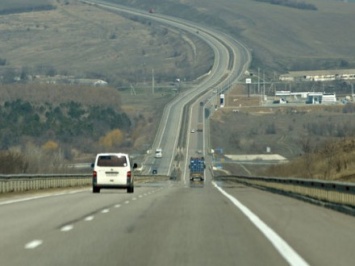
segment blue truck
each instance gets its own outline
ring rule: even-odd
[[[204,157],[191,157],[190,160],[189,168],[190,170],[190,181],[195,181],[193,180],[197,179],[201,181],[204,181],[205,175],[205,167],[206,169]]]

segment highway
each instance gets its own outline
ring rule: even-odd
[[[198,149],[205,150],[206,140],[199,135],[209,136],[200,133],[187,131],[186,136],[187,147],[183,152],[185,159],[180,166],[184,173],[179,180],[159,181],[137,184],[133,195],[121,190],[104,190],[99,194],[93,194],[90,188],[38,192],[31,194],[0,196],[0,262],[2,266],[41,265],[150,265],[154,266],[179,265],[241,265],[293,265],[297,266],[310,265],[353,265],[355,257],[353,250],[355,225],[353,217],[288,197],[248,187],[238,183],[214,181],[208,169],[205,182],[190,183],[187,176],[186,159]],[[166,107],[161,125],[153,147],[163,146],[164,156],[158,163],[148,155],[147,164],[158,164],[161,174],[169,174],[173,166],[178,139],[178,130],[181,126],[181,110],[193,98],[199,95],[189,111],[188,129],[195,128],[201,116],[199,101],[209,97],[211,88],[225,89],[231,81],[237,79],[246,68],[250,59],[246,50],[241,44],[220,33],[199,28],[199,35],[204,35],[214,48],[216,61],[213,70],[192,92],[182,94]],[[196,26],[168,19],[169,23],[196,32]],[[228,78],[220,80],[228,72]],[[212,159],[204,154],[208,162]]]
[[[90,189],[60,191],[43,194],[4,197],[0,199],[1,218],[0,223],[0,257],[1,265],[8,266],[33,265],[275,265],[353,265],[355,239],[352,233],[355,229],[355,225],[353,217],[294,199],[243,186],[235,183],[214,183],[209,175],[206,182],[201,185],[192,185],[173,181],[142,184],[137,186],[133,195],[123,191],[111,190],[104,190],[99,194],[93,194]]]
[[[169,27],[173,27],[180,30],[183,34],[187,32],[196,36],[204,41],[210,46],[214,53],[214,63],[212,68],[198,84],[192,89],[179,94],[176,98],[165,107],[155,140],[151,149],[153,152],[148,156],[144,162],[145,168],[145,174],[152,172],[152,168],[157,169],[159,174],[169,175],[172,171],[174,167],[174,159],[178,148],[179,131],[182,124],[187,121],[182,121],[183,109],[190,101],[198,96],[204,96],[205,100],[211,98],[211,91],[216,90],[222,92],[228,88],[228,86],[239,79],[242,74],[247,70],[251,60],[251,56],[249,50],[241,43],[218,31],[177,18],[165,16],[161,14],[152,14],[145,11],[138,10],[119,5],[112,4],[102,1],[81,1],[85,3],[94,3],[99,7],[139,16],[161,23]],[[163,158],[157,159],[154,158],[154,150],[157,148],[163,148]],[[188,150],[186,149],[182,152],[188,157]],[[180,168],[185,169],[185,165],[183,163]]]

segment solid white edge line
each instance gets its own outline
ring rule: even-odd
[[[290,265],[297,266],[309,266],[309,264],[290,246],[274,231],[267,225],[256,215],[252,212],[235,198],[226,192],[221,188],[214,182],[212,182],[215,187],[225,196],[238,208],[244,213],[247,217],[264,235],[272,244],[280,254]]]
[[[87,190],[88,189],[85,189],[81,190],[77,190],[69,192],[54,193],[50,193],[42,195],[35,196],[23,198],[18,199],[8,200],[1,202],[0,201],[0,205],[5,205],[22,202],[38,199],[46,198],[49,197],[66,195],[70,194],[74,194],[82,192]]]

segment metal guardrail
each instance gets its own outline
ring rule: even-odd
[[[19,192],[42,190],[46,189],[59,188],[77,187],[90,186],[92,185],[92,174],[39,174],[35,175],[29,174],[22,174],[20,175],[0,175],[0,194],[4,193]],[[135,175],[135,183],[142,183],[152,181],[168,180],[170,178],[167,176],[160,176],[156,175],[152,176],[145,176]]]
[[[355,209],[355,183],[348,183],[310,179],[280,178],[241,176],[220,175],[213,178],[233,181],[256,187],[293,195],[305,199],[311,199],[323,202],[325,204],[347,207]],[[91,186],[92,182],[92,174],[39,174],[35,175],[29,174],[22,174],[20,175],[0,175],[0,193],[21,192],[57,188],[77,187],[84,186]],[[154,176],[144,175],[135,175],[135,183],[143,183],[153,181],[162,181],[172,179],[168,176],[152,175]]]
[[[24,174],[20,175],[0,175],[0,193],[19,192],[39,190],[55,188],[75,187],[91,185],[92,179],[92,174],[55,174],[49,175],[41,174],[35,175]]]
[[[315,202],[322,205],[354,214],[355,212],[355,183],[348,183],[311,179],[285,178],[256,177],[244,176],[215,176],[214,179],[220,179],[234,181],[259,188],[273,191],[294,196],[309,201]]]

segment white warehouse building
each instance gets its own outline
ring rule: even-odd
[[[309,104],[325,104],[336,103],[337,101],[335,93],[324,93],[310,92],[312,93],[308,93],[306,103]]]
[[[344,80],[350,80],[355,79],[355,69],[340,69],[336,70],[326,70],[304,71],[291,71],[286,74],[280,75],[279,78],[280,81],[295,81],[299,80],[310,81],[323,81]]]
[[[282,99],[287,99],[287,97],[291,97],[296,99],[300,98],[302,99],[306,99],[305,103],[310,104],[329,104],[336,103],[337,101],[336,94],[334,93],[314,92],[301,92],[281,91],[275,91],[275,96],[279,97]]]

